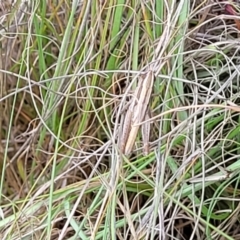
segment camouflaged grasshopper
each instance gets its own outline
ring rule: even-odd
[[[149,103],[153,87],[154,79],[154,74],[152,71],[148,71],[147,73],[142,76],[140,76],[138,82],[137,87],[134,92],[130,105],[126,113],[121,133],[120,134],[120,138],[119,147],[123,154],[128,155],[132,152],[136,139],[141,122],[146,121],[149,117],[148,113],[149,107]],[[150,128],[149,123],[145,123],[141,125],[142,129],[142,135],[144,154],[147,155],[149,151],[149,142]]]

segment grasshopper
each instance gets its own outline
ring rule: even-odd
[[[137,87],[135,91],[129,107],[126,113],[125,118],[123,124],[122,131],[120,134],[120,138],[119,147],[123,154],[128,155],[132,152],[141,122],[148,119],[149,117],[148,113],[149,103],[153,87],[154,79],[154,74],[151,70],[148,73],[140,77],[138,81]],[[148,146],[150,131],[149,123],[145,123],[141,126],[142,128],[142,139],[144,143],[144,155],[148,154]]]

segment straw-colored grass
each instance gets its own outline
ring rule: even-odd
[[[0,3],[1,16],[0,21],[1,44],[0,51],[0,173],[0,239],[16,240],[93,239],[113,240],[168,239],[215,239],[240,239],[239,216],[240,131],[239,64],[239,41],[240,31],[237,27],[239,17],[225,12],[224,7],[229,1],[129,1],[117,0],[29,1],[17,0],[12,5],[5,0]],[[133,93],[139,83],[141,73],[147,73],[151,69],[155,77],[149,104],[150,117],[147,121],[150,125],[149,154],[143,154],[143,137],[140,130],[130,155],[124,155],[119,147],[122,143],[120,137],[126,115],[133,98]]]

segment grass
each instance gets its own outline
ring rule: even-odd
[[[31,1],[26,3],[17,0],[14,5],[0,4],[1,15],[0,108],[0,172],[0,239],[47,239],[130,239],[240,239],[239,214],[240,133],[239,128],[239,30],[237,26],[238,16],[226,14],[223,2],[201,1],[126,1],[118,0],[96,1]],[[149,154],[143,154],[143,136],[139,130],[131,155],[126,157],[119,148],[120,134],[132,94],[138,85],[139,76],[149,68],[154,72],[155,78],[149,105],[151,116],[147,121],[150,125]]]

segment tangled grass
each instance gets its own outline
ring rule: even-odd
[[[0,111],[0,169],[1,173],[0,188],[0,239],[53,239],[127,239],[131,240],[142,239],[240,239],[239,216],[240,131],[239,84],[239,16],[226,12],[226,4],[235,4],[235,1],[166,1],[151,1],[95,0],[27,1],[17,0],[13,4],[3,1],[0,5],[1,12]],[[141,133],[136,138],[131,156],[124,156],[119,149],[119,135],[132,94],[137,85],[137,76],[149,67],[153,67],[155,78],[153,90],[150,101],[151,116],[147,121],[150,125],[149,153],[145,156],[142,151],[143,145]]]

